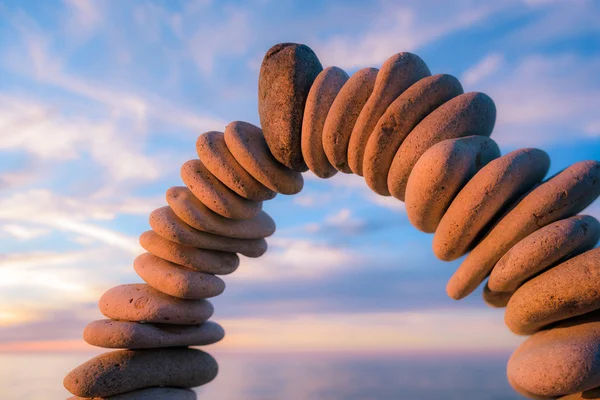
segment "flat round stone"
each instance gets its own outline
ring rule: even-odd
[[[66,389],[76,396],[85,397],[105,397],[129,392],[140,389],[158,386],[167,386],[187,388],[203,385],[213,380],[218,372],[218,366],[215,360],[208,354],[200,350],[184,348],[133,350],[119,350],[106,353],[95,357],[71,371],[65,378],[63,383]]]
[[[578,323],[573,322],[562,324],[552,329],[539,332],[527,339],[514,353],[508,362],[507,373],[509,380],[530,393],[537,395],[555,398],[565,394],[581,392],[594,389],[600,385],[600,368],[598,368],[598,357],[600,345],[600,322],[591,320]]]
[[[195,196],[211,210],[224,217],[239,220],[250,219],[256,216],[262,210],[262,202],[257,202],[248,200],[240,196],[227,187],[212,174],[210,172],[200,160],[190,160],[183,164],[181,168],[181,178],[186,185]]]
[[[240,260],[237,254],[211,250],[200,249],[184,245],[165,239],[153,231],[146,231],[140,236],[139,241],[142,247],[156,256],[161,258],[197,271],[210,274],[223,275],[229,274],[235,271],[239,265]]]
[[[549,170],[550,160],[547,154],[541,150],[535,149],[519,149],[505,155],[490,162],[478,171],[459,192],[443,216],[435,232],[433,243],[433,252],[439,259],[447,261],[455,260],[469,251],[474,244],[476,239],[482,236],[486,227],[507,207],[541,181]]]
[[[226,143],[228,148],[240,165],[254,177],[258,181],[270,189],[279,193],[289,195],[295,194],[301,191],[303,187],[303,179],[301,174],[288,168],[276,160],[271,153],[261,129],[247,122],[235,121],[227,125],[224,133]],[[300,147],[300,136],[297,143]]]
[[[171,208],[178,217],[187,224],[196,229],[201,231],[231,238],[250,239],[258,239],[270,236],[274,233],[276,228],[275,223],[269,215],[261,210],[255,217],[245,220],[235,220],[224,217],[212,211],[196,198],[187,187],[171,187],[166,194],[166,200]]]
[[[393,196],[404,201],[406,186],[409,177],[414,166],[421,156],[431,147],[444,140],[468,136],[476,135],[489,137],[494,127],[496,115],[496,109],[493,101],[485,93],[471,92],[457,96],[443,104],[422,120],[411,132],[401,144],[391,164],[388,175],[388,189]]]
[[[115,287],[107,291],[99,300],[99,308],[103,315],[110,319],[126,321],[191,325],[197,325],[205,322],[212,316],[214,309],[211,303],[206,300],[187,300],[173,297],[161,292],[146,284],[128,284]]]
[[[600,388],[593,388],[595,389],[588,390],[583,392],[565,396],[558,398],[561,400],[599,400],[600,398]]]
[[[84,330],[83,337],[86,342],[94,346],[106,348],[141,349],[170,347],[201,346],[213,344],[223,339],[225,333],[222,327],[216,323],[208,321],[200,325],[194,325],[186,326],[182,325],[154,324],[104,319],[91,322]]]
[[[363,108],[353,128],[348,148],[348,162],[351,170],[358,175],[363,176],[363,161],[365,148],[370,136],[379,120],[393,101],[412,85],[421,79],[431,75],[430,70],[422,59],[415,54],[404,52],[393,55],[385,61],[378,73],[372,93]]]
[[[378,71],[376,68],[363,68],[352,75],[344,85],[336,97],[327,115],[323,129],[323,134],[322,138],[324,151],[331,165],[339,171],[346,173],[353,173],[348,164],[348,147],[353,128],[363,108],[370,96],[373,90]]]
[[[495,291],[513,291],[530,278],[567,257],[572,257],[593,248],[600,238],[600,222],[593,217],[584,215],[579,215],[554,222],[534,232],[520,241],[507,252],[498,262],[493,269],[489,279],[490,288]]]
[[[330,108],[338,93],[349,78],[345,71],[336,67],[328,67],[321,72],[315,80],[309,92],[305,107],[302,125],[302,152],[304,160],[311,171],[320,178],[329,178],[336,174],[337,170],[330,164],[324,151],[322,138],[323,132],[323,127]]]
[[[568,260],[532,279],[521,286],[511,298],[507,306],[505,317],[505,324],[515,333],[525,335],[533,333],[553,323],[590,312],[600,308],[600,248],[595,248]]]
[[[502,308],[506,307],[508,303],[514,292],[497,292],[490,290],[489,283],[485,285],[483,292],[483,298],[486,304],[492,307],[497,308]]]
[[[595,161],[584,161],[572,165],[549,179],[531,191],[503,216],[480,243],[470,252],[451,278],[447,286],[447,292],[450,297],[456,299],[463,298],[473,291],[491,272],[496,263],[516,244],[521,240],[538,229],[558,220],[572,216],[582,211],[600,195],[600,163]]]
[[[154,387],[152,388],[147,388],[112,396],[102,397],[86,398],[75,396],[69,398],[68,400],[197,400],[196,392],[187,389],[160,387]]]
[[[428,149],[416,163],[408,179],[405,197],[407,215],[413,226],[424,232],[434,233],[449,206],[460,191],[479,170],[493,160],[500,156],[500,151],[497,145],[492,139],[482,136],[469,136],[461,138],[445,140]]]
[[[134,260],[134,268],[138,275],[149,285],[163,293],[182,299],[203,299],[217,296],[223,292],[225,288],[225,283],[219,278],[211,274],[195,271],[189,268],[181,266],[155,256],[150,253],[143,253]]]
[[[265,253],[267,249],[267,242],[263,239],[241,239],[225,237],[197,230],[188,225],[180,219],[177,216],[170,207],[166,206],[155,210],[150,214],[149,223],[155,233],[170,241],[176,242],[184,245],[203,249],[234,253],[240,253],[250,257],[259,257]]]
[[[256,201],[260,201],[273,199],[277,193],[267,188],[250,175],[236,160],[228,149],[222,132],[211,131],[203,134],[198,137],[196,144],[197,154],[204,165],[215,177],[229,188],[239,195],[249,200]]]
[[[451,75],[440,74],[423,78],[411,86],[392,102],[377,123],[366,144],[364,152],[363,171],[366,182],[372,190],[381,195],[390,196],[387,184],[388,173],[394,157],[402,142],[420,121],[444,103],[464,92],[459,81]]]
[[[308,169],[302,157],[301,144],[301,129],[305,106],[310,88],[323,67],[315,54],[308,46],[294,43],[280,43],[269,49],[264,58],[260,69],[258,85],[258,107],[261,125],[264,132],[264,136],[273,155],[279,162],[296,171],[303,172]]]

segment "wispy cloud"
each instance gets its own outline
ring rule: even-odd
[[[70,14],[69,23],[69,33],[78,36],[79,38],[91,35],[93,31],[99,27],[103,19],[103,14],[104,10],[100,7],[102,3],[91,0],[64,0],[64,1]]]
[[[523,59],[506,66],[503,72],[480,83],[483,91],[489,94],[496,103],[498,111],[498,122],[494,137],[501,145],[518,146],[533,146],[569,140],[576,136],[582,137],[588,135],[598,117],[596,104],[600,104],[599,83],[596,77],[596,72],[600,66],[600,57],[584,57],[569,53],[551,56],[538,54],[528,56]]]
[[[2,230],[10,235],[15,238],[26,241],[48,234],[50,230],[43,228],[39,228],[31,227],[15,224],[6,224],[1,227]]]
[[[504,61],[503,55],[496,53],[491,53],[474,65],[465,71],[462,76],[461,81],[464,85],[469,86],[475,85],[484,79],[492,75],[500,69]]]
[[[313,280],[337,270],[350,268],[360,262],[361,256],[347,249],[336,248],[329,245],[305,239],[283,238],[270,238],[269,243],[269,251],[259,259],[244,258],[238,271],[230,277],[231,280],[254,281],[287,281],[298,279]]]
[[[132,276],[130,255],[115,251],[105,246],[79,250],[58,252],[36,251],[9,254],[0,258],[0,290],[3,300],[3,312],[0,316],[0,326],[9,327],[35,321],[50,319],[52,314],[64,311],[65,315],[80,315],[83,319],[83,313],[76,312],[82,307],[89,309],[89,304],[95,304],[99,296],[112,284],[117,283],[120,276]],[[44,332],[35,332],[40,340]],[[2,333],[0,328],[0,337],[4,337]],[[103,271],[99,276],[98,271]]]
[[[338,36],[334,35],[316,46],[319,55],[327,65],[337,65],[343,68],[353,68],[371,65],[379,65],[391,55],[399,51],[412,51],[439,38],[460,30],[468,28],[483,21],[495,12],[506,6],[500,2],[487,3],[483,5],[475,6],[470,2],[448,3],[435,3],[435,7],[429,7],[431,2],[412,3],[408,5],[392,2],[379,2],[377,9],[381,10],[368,29],[352,35]]]
[[[159,177],[160,171],[157,166],[157,160],[144,154],[143,148],[135,137],[122,135],[118,125],[115,121],[95,121],[80,117],[66,117],[53,107],[36,100],[0,95],[0,131],[13,133],[9,135],[3,135],[0,141],[0,150],[24,151],[39,159],[63,162],[82,158],[85,154],[89,154],[108,176],[110,180],[123,181],[123,180],[143,182],[152,181]]]
[[[322,224],[315,223],[306,225],[305,229],[309,232],[313,233],[325,230],[333,230],[344,233],[359,232],[366,226],[366,221],[363,220],[354,216],[352,211],[348,208],[344,208],[339,211],[326,217]]]
[[[62,196],[47,190],[32,190],[18,193],[0,200],[0,220],[29,224],[34,229],[45,231],[49,228],[59,231],[72,233],[92,239],[118,249],[124,250],[131,254],[137,254],[142,250],[136,238],[97,225],[94,221],[98,221],[114,219],[117,213],[145,214],[150,212],[158,202],[141,200],[136,203],[130,200],[120,203],[114,203],[98,201],[92,203],[90,198],[77,198]]]
[[[111,110],[114,115],[126,115],[133,118],[139,128],[147,128],[148,118],[187,128],[202,130],[208,130],[215,126],[225,126],[224,121],[210,116],[201,115],[188,109],[185,105],[172,103],[163,99],[150,91],[125,91],[118,87],[109,87],[104,83],[84,79],[66,70],[64,65],[64,61],[51,52],[51,38],[42,31],[31,21],[22,17],[14,17],[9,20],[21,34],[21,45],[9,48],[4,61],[5,65],[15,73],[27,76],[47,85],[51,85],[74,94],[99,103]]]
[[[241,55],[245,53],[248,46],[253,38],[253,31],[247,16],[242,10],[228,8],[225,16],[216,21],[204,24],[199,27],[190,39],[188,49],[200,71],[208,75],[212,74],[215,62],[218,57],[226,57],[232,55]]]

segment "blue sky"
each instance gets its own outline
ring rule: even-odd
[[[449,73],[458,77],[467,91],[484,91],[496,101],[499,117],[493,136],[504,153],[519,147],[540,147],[552,157],[551,174],[579,160],[600,158],[600,2],[580,0],[416,1],[168,1],[107,1],[75,0],[33,1],[0,1],[0,268],[0,350],[27,349],[23,342],[79,349],[81,330],[89,320],[101,317],[96,308],[97,297],[115,284],[141,281],[133,272],[132,259],[142,251],[136,237],[148,228],[147,215],[165,202],[164,193],[169,186],[181,185],[179,166],[195,156],[195,138],[206,130],[222,130],[230,120],[257,122],[257,81],[259,65],[266,50],[277,42],[292,41],[311,45],[325,66],[336,65],[351,73],[364,66],[378,66],[395,52],[410,51],[422,56],[433,73]],[[418,232],[409,225],[401,202],[374,195],[360,178],[342,174],[324,182],[307,172],[304,189],[298,196],[280,196],[263,207],[276,221],[279,230],[269,241],[269,253],[260,259],[244,259],[239,270],[227,278],[226,293],[215,300],[216,316],[229,333],[223,348],[271,350],[283,349],[446,350],[469,349],[493,351],[511,348],[519,341],[502,326],[502,311],[486,308],[478,292],[460,303],[445,298],[445,283],[459,263],[437,262],[431,251],[431,236]],[[594,203],[587,212],[600,218],[600,204]]]

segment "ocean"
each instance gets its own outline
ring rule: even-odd
[[[511,389],[506,380],[505,368],[508,355],[391,355],[350,355],[305,353],[285,354],[225,353],[211,352],[220,364],[219,376],[206,386],[197,389],[198,399],[225,400],[390,400],[406,399],[435,400],[445,399],[508,400],[521,398]],[[44,400],[65,399],[70,396],[62,386],[62,379],[69,370],[93,356],[89,354],[0,354],[0,400]]]

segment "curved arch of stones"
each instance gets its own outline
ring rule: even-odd
[[[510,384],[525,396],[537,398],[599,398],[592,390],[600,385],[600,318],[600,258],[600,248],[594,248],[600,236],[600,223],[592,217],[578,214],[600,195],[600,162],[593,161],[578,162],[544,181],[551,160],[539,149],[520,149],[502,156],[491,136],[496,114],[494,102],[483,93],[464,93],[459,81],[450,75],[432,75],[420,57],[410,53],[393,54],[379,69],[363,68],[350,77],[338,67],[324,68],[308,46],[286,43],[273,46],[264,57],[259,78],[259,112],[262,129],[245,122],[231,122],[223,132],[206,132],[197,139],[198,158],[184,163],[180,174],[186,186],[167,190],[167,206],[150,213],[151,230],[142,234],[139,242],[148,252],[136,258],[133,267],[146,284],[121,285],[107,291],[98,303],[107,319],[93,322],[85,328],[84,339],[94,346],[119,349],[99,356],[76,368],[64,379],[65,387],[78,398],[145,399],[190,399],[196,396],[186,389],[209,382],[217,375],[217,362],[207,353],[186,347],[210,344],[224,338],[223,328],[208,320],[214,309],[206,299],[221,294],[226,284],[218,276],[234,272],[240,263],[237,253],[259,258],[267,249],[265,238],[275,232],[275,222],[261,210],[263,201],[274,199],[277,193],[291,195],[300,192],[304,184],[301,173],[309,169],[323,179],[340,172],[360,174],[375,193],[405,201],[410,222],[421,231],[434,233],[433,250],[438,258],[449,261],[469,253],[448,283],[447,294],[457,300],[468,295],[489,276],[484,292],[485,301],[496,308],[506,306],[505,322],[514,333],[531,336],[515,352],[507,365]]]

